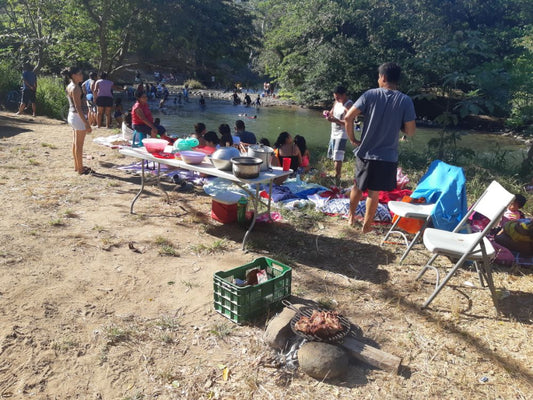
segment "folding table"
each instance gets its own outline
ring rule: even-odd
[[[268,195],[267,211],[270,216],[272,185],[275,179],[291,174],[293,170],[283,171],[281,167],[273,167],[267,171],[261,171],[258,178],[252,179],[244,179],[236,177],[231,171],[223,171],[216,168],[210,163],[205,161],[200,164],[188,164],[181,160],[175,158],[173,159],[159,158],[150,153],[148,153],[144,147],[138,148],[125,148],[119,149],[119,152],[125,156],[137,158],[143,160],[141,171],[141,188],[132,201],[130,208],[130,213],[134,213],[133,211],[134,205],[144,189],[145,183],[145,173],[144,160],[151,161],[158,164],[157,174],[158,184],[159,180],[160,164],[163,164],[184,169],[198,172],[206,175],[219,177],[226,179],[235,183],[247,193],[249,194],[253,208],[253,217],[249,227],[243,238],[242,247],[244,251],[246,241],[256,222],[258,206],[260,202],[260,184],[268,184]],[[255,185],[255,191],[250,189],[247,185]],[[160,185],[158,186],[166,193]]]

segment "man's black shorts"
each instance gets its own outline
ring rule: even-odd
[[[368,189],[374,191],[389,191],[395,189],[397,186],[396,178],[397,170],[397,163],[377,160],[366,160],[356,157],[355,181],[359,189],[363,191]]]
[[[28,88],[22,91],[22,98],[21,103],[27,105],[32,104],[36,102],[36,92]]]

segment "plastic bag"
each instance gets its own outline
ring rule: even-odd
[[[401,190],[405,188],[405,187],[410,181],[407,175],[403,173],[402,169],[403,168],[399,167],[397,169],[397,178],[396,176],[397,182],[397,188]]]

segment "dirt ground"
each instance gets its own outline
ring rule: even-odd
[[[533,377],[533,277],[531,269],[496,267],[495,281],[502,294],[502,316],[496,316],[488,290],[480,288],[475,272],[463,268],[427,311],[419,308],[432,289],[431,272],[423,282],[413,280],[429,254],[419,248],[410,254],[404,265],[397,264],[402,246],[379,246],[384,227],[366,236],[347,226],[344,220],[301,215],[281,223],[259,224],[251,235],[248,253],[239,248],[245,230],[235,225],[222,225],[210,219],[210,200],[199,187],[187,192],[171,191],[169,204],[155,186],[149,186],[135,205],[136,214],[130,214],[130,203],[139,187],[140,178],[115,168],[133,162],[112,149],[94,144],[92,138],[113,133],[106,129],[96,130],[87,137],[84,162],[99,174],[79,177],[73,170],[70,129],[66,124],[41,117],[19,117],[0,111],[0,203],[4,205],[0,227],[0,399],[356,399],[531,399]],[[276,354],[261,341],[266,321],[241,327],[213,311],[213,273],[245,264],[261,255],[276,259],[293,267],[292,294],[335,308],[361,328],[364,341],[403,359],[400,374],[385,372],[354,361],[343,380],[319,382],[298,371],[292,371],[276,364]]]

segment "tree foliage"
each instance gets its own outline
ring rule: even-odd
[[[251,18],[246,10],[234,2],[213,0],[0,0],[0,43],[5,50],[0,53],[0,58],[9,58],[20,64],[26,61],[32,62],[40,69],[50,72],[57,72],[66,65],[74,63],[112,73],[125,68],[156,68],[163,67],[188,75],[195,73],[208,74],[225,68],[227,73],[240,66],[246,66],[255,35],[249,29]]]
[[[256,0],[257,16],[261,21],[264,48],[256,65],[270,75],[299,101],[308,103],[324,100],[331,96],[331,88],[340,83],[346,85],[354,96],[370,86],[375,86],[377,66],[386,61],[394,61],[402,65],[407,75],[402,88],[412,93],[437,95],[454,99],[451,111],[460,118],[470,114],[486,113],[495,116],[508,116],[512,109],[516,109],[518,86],[531,93],[531,86],[516,84],[530,75],[531,53],[524,44],[531,33],[532,2],[524,0],[391,0]]]

